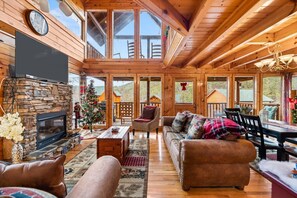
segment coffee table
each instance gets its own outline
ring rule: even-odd
[[[105,155],[111,155],[118,159],[122,164],[124,160],[129,146],[129,131],[130,127],[128,126],[117,126],[119,129],[119,131],[115,133],[116,132],[112,132],[112,128],[115,126],[112,126],[100,135],[97,138],[97,158],[98,158]]]

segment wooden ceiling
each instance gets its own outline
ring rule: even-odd
[[[163,21],[177,31],[180,35],[175,43],[172,47],[171,52],[166,54],[164,60],[165,66],[174,66],[183,67],[188,66],[222,68],[254,67],[255,62],[270,56],[267,49],[267,43],[280,43],[283,53],[297,53],[297,11],[296,0],[191,0],[107,0],[82,0],[87,10],[108,8],[115,9],[129,7],[145,8],[154,14],[162,18]]]

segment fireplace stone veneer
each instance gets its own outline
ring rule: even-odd
[[[13,112],[19,112],[21,118],[22,118],[25,129],[24,134],[24,139],[22,143],[24,150],[24,155],[26,156],[37,149],[36,141],[37,139],[37,114],[41,114],[45,113],[65,111],[66,113],[66,124],[67,132],[71,132],[72,126],[72,87],[69,85],[60,84],[56,83],[39,81],[39,80],[23,78],[9,78],[4,81],[4,86],[3,105],[4,109],[8,112],[12,112],[12,104],[14,99]]]

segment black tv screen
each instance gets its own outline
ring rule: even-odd
[[[32,76],[38,79],[68,83],[68,56],[61,52],[57,50],[39,42],[19,32],[16,32],[16,56],[15,54],[16,60],[15,71],[16,77],[23,77]]]

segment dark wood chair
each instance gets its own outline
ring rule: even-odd
[[[242,122],[240,117],[239,112],[235,111],[229,111],[225,110],[225,113],[227,118],[232,120],[237,123],[237,124],[242,125]]]
[[[240,112],[240,108],[225,108],[225,111],[238,112]]]
[[[262,125],[259,116],[240,114],[241,119],[244,126],[247,131],[246,135],[246,139],[253,143],[254,145],[258,147],[259,151],[259,157],[262,159],[266,159],[266,150],[268,149],[273,150],[277,150],[282,149],[282,148],[278,146],[278,143],[264,137]],[[278,161],[281,161],[281,156],[278,156]]]
[[[161,44],[155,44],[151,43],[151,58],[161,58],[162,56],[162,48]]]

